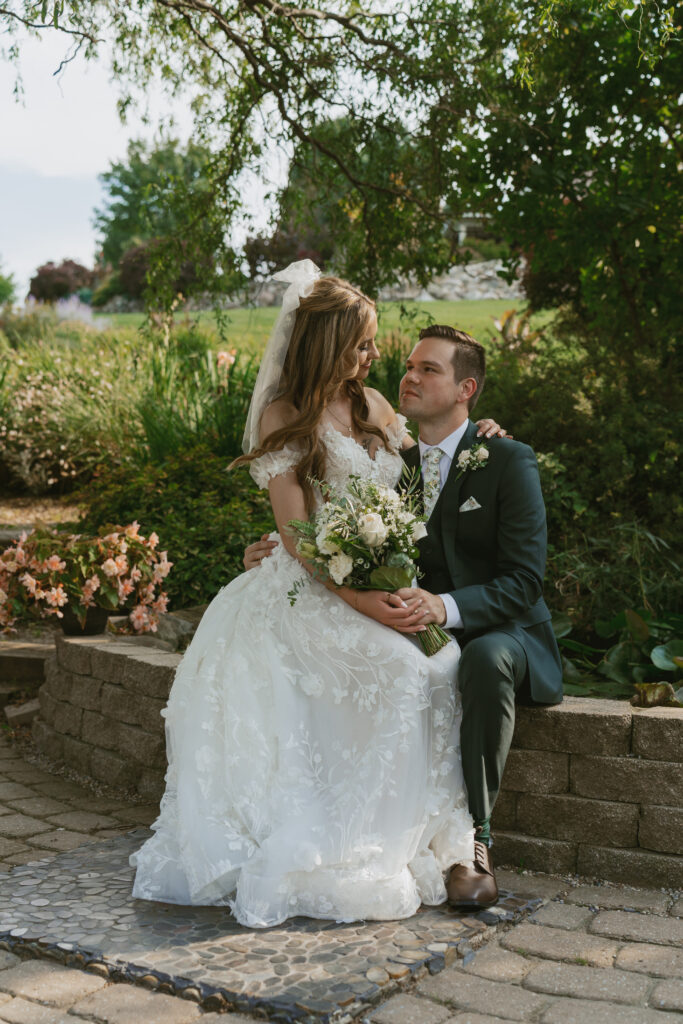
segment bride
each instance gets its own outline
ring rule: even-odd
[[[291,519],[307,519],[321,498],[311,480],[324,480],[340,488],[354,474],[394,487],[402,471],[401,447],[412,445],[404,420],[377,391],[362,386],[377,353],[375,304],[353,286],[334,277],[323,277],[308,259],[275,276],[290,284],[259,372],[245,432],[245,462],[259,487],[268,489],[281,541],[272,557],[223,588],[209,606],[179,666],[165,712],[168,761],[165,792],[151,838],[130,859],[136,870],[134,897],[181,904],[229,905],[240,924],[269,928],[297,915],[343,921],[404,918],[421,905],[445,902],[444,871],[473,857],[473,830],[460,763],[460,699],[454,684],[460,649],[455,641],[428,659],[415,640],[381,624],[387,594],[341,589],[310,578],[293,606],[286,595],[307,572],[285,527]],[[420,630],[421,609],[407,607],[405,622]]]

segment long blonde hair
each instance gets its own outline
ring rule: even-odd
[[[325,479],[326,452],[317,430],[327,404],[342,386],[351,401],[351,419],[356,432],[374,434],[388,448],[385,432],[369,421],[369,410],[362,382],[347,378],[357,365],[356,348],[365,336],[375,304],[369,297],[348,282],[332,275],[317,280],[310,294],[300,300],[288,349],[277,399],[285,401],[295,408],[297,415],[287,424],[264,437],[258,448],[234,460],[231,467],[245,464],[267,452],[281,449],[284,445],[294,442],[303,454],[296,470],[297,479],[304,492],[308,511],[313,507],[313,493],[310,479]]]

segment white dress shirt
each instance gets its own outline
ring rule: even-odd
[[[438,447],[445,453],[439,462],[440,489],[442,489],[447,479],[456,450],[469,424],[469,419],[465,421],[461,426],[436,445],[427,445],[420,438],[418,441],[421,463],[426,452],[433,447]],[[446,609],[446,620],[443,626],[448,629],[455,629],[462,628],[464,624],[456,602],[450,594],[446,593],[440,595]]]

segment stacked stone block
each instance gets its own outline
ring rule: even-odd
[[[57,640],[56,655],[46,664],[46,681],[40,691],[40,718],[33,723],[33,735],[38,748],[49,757],[116,788],[136,792],[148,799],[159,798],[163,790],[166,765],[164,723],[161,713],[166,704],[180,655],[96,637]]]
[[[518,708],[514,738],[493,819],[496,863],[555,873],[577,873],[638,886],[683,888],[683,709],[636,709],[621,701],[567,698],[563,704],[552,708]],[[36,744],[49,757],[115,787],[136,791],[149,800],[161,796],[166,765],[163,711],[181,656],[117,640],[98,637],[59,639],[55,658],[46,665],[46,682],[40,690],[41,714],[33,727]]]
[[[563,704],[552,708],[518,708],[514,739],[503,781],[503,788],[493,816],[496,862],[556,873],[573,872],[634,885],[683,886],[683,710],[670,708],[637,709],[622,701],[566,698]]]

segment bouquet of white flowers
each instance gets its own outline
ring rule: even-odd
[[[312,567],[314,576],[323,580],[331,579],[336,585],[361,590],[385,590],[391,592],[411,585],[419,574],[415,561],[419,553],[415,545],[427,533],[424,518],[416,512],[417,502],[410,489],[402,496],[394,490],[357,477],[351,477],[344,492],[337,492],[327,485],[314,481],[327,500],[310,521],[292,520],[287,527],[297,538],[297,551]],[[450,641],[451,637],[439,626],[431,624],[417,635],[424,651],[430,657]],[[292,605],[306,580],[298,581],[288,595]]]

